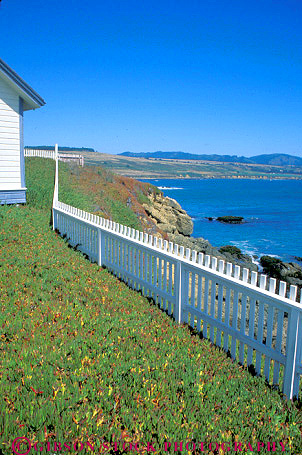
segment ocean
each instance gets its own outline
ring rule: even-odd
[[[256,263],[262,255],[275,256],[286,262],[294,261],[302,264],[295,256],[302,257],[302,180],[294,180],[208,179],[192,180],[188,179],[184,180],[142,180],[148,181],[161,189],[165,195],[177,200],[183,208],[192,217],[194,224],[193,236],[206,238],[214,246],[219,247],[223,245],[235,245],[244,253],[253,256],[257,256]],[[225,215],[244,216],[244,224],[233,225],[221,223],[215,220],[209,221],[206,217],[216,217]]]

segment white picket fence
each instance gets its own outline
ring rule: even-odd
[[[30,149],[26,148],[25,150],[24,148],[24,156],[27,157],[39,157],[51,159],[55,159],[56,155],[54,150],[46,150]],[[60,161],[75,162],[80,166],[84,166],[84,156],[79,154],[63,153],[62,152],[58,154],[58,158]]]
[[[253,365],[257,374],[263,374],[269,383],[280,386],[287,398],[298,397],[300,377],[302,370],[302,298],[297,302],[297,288],[281,282],[277,293],[276,280],[253,272],[249,275],[249,271],[201,253],[197,253],[178,245],[138,231],[63,203],[58,200],[58,160],[56,160],[56,176],[53,203],[53,228],[58,230],[62,236],[66,236],[70,244],[76,247],[100,265],[104,266],[134,289],[141,291],[143,295],[150,297],[180,323],[185,322],[221,348],[230,352],[232,358],[247,366]]]
[[[51,159],[55,159],[56,155],[55,154],[55,150],[46,150],[30,149],[26,149],[25,147],[24,152],[24,156],[27,157],[39,157]]]

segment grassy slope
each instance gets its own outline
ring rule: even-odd
[[[59,162],[59,200],[79,208],[113,220],[139,230],[148,229],[154,230],[155,226],[148,217],[141,204],[149,202],[147,195],[153,192],[160,192],[157,188],[150,184],[136,181],[130,178],[118,176],[101,167],[86,167],[82,168],[72,164]],[[26,158],[26,182],[29,189],[27,202],[41,208],[51,207],[54,176],[54,169],[52,160],[36,158]]]
[[[153,442],[157,453],[163,453],[163,442],[192,440],[208,442],[250,442],[256,448],[256,441],[282,441],[286,446],[286,453],[301,454],[302,415],[296,407],[284,401],[277,392],[269,389],[261,378],[253,377],[207,341],[191,334],[187,328],[179,326],[158,308],[96,265],[88,262],[81,254],[70,249],[64,241],[49,228],[49,207],[41,209],[34,205],[46,206],[51,202],[52,194],[45,190],[44,203],[35,192],[28,177],[29,199],[36,202],[24,207],[0,207],[1,272],[0,277],[0,430],[3,453],[11,453],[11,441],[18,436],[25,436],[34,441],[72,441],[77,440],[110,441],[122,438],[129,441]],[[44,191],[45,185],[52,190],[51,177],[45,170],[45,176],[35,175],[36,189]],[[71,197],[85,198],[80,193]],[[282,453],[279,447],[275,453]]]

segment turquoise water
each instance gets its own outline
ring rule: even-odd
[[[301,212],[302,202],[302,181],[285,180],[279,181],[255,180],[200,179],[202,180],[146,180],[160,188],[165,195],[177,200],[193,219],[194,227],[193,236],[207,238],[213,246],[217,247],[228,244],[237,246],[246,254],[255,255],[259,257],[266,254],[278,257],[285,261],[295,261],[294,256],[302,257],[302,216]],[[225,215],[243,216],[246,222],[240,225],[232,225],[220,223],[216,221],[208,221],[205,217],[216,217]]]

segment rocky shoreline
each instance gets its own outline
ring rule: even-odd
[[[166,233],[170,241],[204,254],[214,256],[227,262],[230,262],[243,268],[247,268],[251,271],[260,271],[252,256],[242,254],[238,248],[229,245],[219,248],[212,246],[209,241],[201,237],[196,238],[191,236],[193,232],[193,221],[187,213],[176,200],[163,195],[162,193],[158,194],[152,193],[149,197],[150,204],[143,204],[144,209],[149,217],[156,226],[158,230]],[[278,259],[269,256],[265,256],[259,260],[264,273],[271,277],[275,278],[279,281],[284,281],[302,288],[302,268],[299,264],[293,263],[285,263]]]
[[[173,199],[161,194],[151,194],[149,197],[150,205],[144,204],[143,206],[147,214],[156,225],[158,229],[166,232],[170,241],[204,254],[214,256],[227,262],[231,262],[254,271],[259,269],[250,256],[238,252],[234,254],[229,251],[220,251],[220,249],[211,245],[209,241],[201,237],[196,238],[191,236],[193,232],[193,222],[191,218],[178,202]]]

